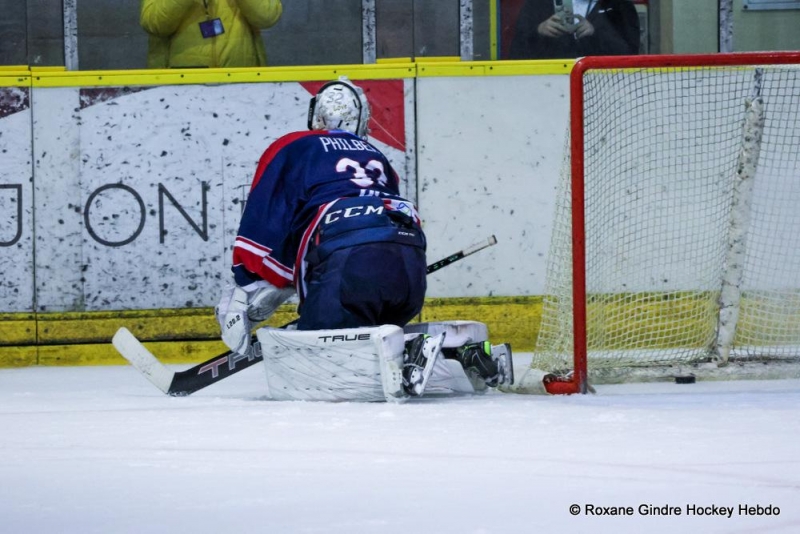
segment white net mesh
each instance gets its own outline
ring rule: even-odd
[[[769,359],[794,360],[800,356],[800,69],[796,65],[745,67],[712,67],[624,69],[590,69],[583,75],[584,113],[585,216],[588,372],[593,381],[613,381],[671,375],[677,366],[719,369],[719,364],[730,364],[722,374],[728,376],[740,363],[757,361],[762,368]],[[548,265],[542,321],[532,367],[552,371],[573,369],[572,242],[569,157],[564,162]],[[763,116],[757,106],[747,106],[752,102],[763,103]],[[720,309],[726,310],[720,327]]]

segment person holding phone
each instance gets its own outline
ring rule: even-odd
[[[266,52],[260,31],[273,26],[279,19],[282,13],[281,0],[142,0],[140,7],[140,25],[150,35],[147,68],[238,67],[266,66],[267,62]]]
[[[631,0],[528,0],[522,8],[517,21],[516,29],[509,53],[509,59],[556,59],[573,58],[594,55],[634,55],[639,53],[640,33],[638,14]]]

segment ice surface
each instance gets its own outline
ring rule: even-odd
[[[2,369],[0,379],[0,533],[404,533],[569,533],[624,532],[800,533],[800,380],[598,386],[598,395],[558,397],[526,396],[494,392],[472,397],[418,399],[402,405],[380,404],[277,402],[263,400],[263,371],[257,365],[185,399],[165,396],[131,367],[107,367]],[[690,505],[734,507],[733,517],[686,515]],[[634,508],[631,516],[586,516],[585,506]],[[780,507],[780,516],[747,516],[739,514],[739,505]],[[682,515],[648,516],[639,514],[639,505],[676,506]],[[570,515],[571,504],[581,505],[578,516]]]

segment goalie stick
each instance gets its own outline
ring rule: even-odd
[[[430,274],[465,257],[497,243],[497,238],[493,235],[486,240],[475,244],[469,247],[440,260],[428,266],[427,267],[427,274]]]
[[[164,393],[173,396],[186,396],[226,378],[263,360],[263,356],[260,351],[260,345],[253,335],[253,342],[244,355],[228,351],[183,371],[174,371],[168,368],[155,357],[127,328],[121,327],[112,338],[112,342],[117,351],[135,368]],[[432,273],[465,257],[496,244],[496,238],[493,234],[491,237],[444,258],[427,266],[427,274]]]

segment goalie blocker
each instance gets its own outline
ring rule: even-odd
[[[360,401],[379,401],[402,402],[411,395],[452,394],[471,394],[485,391],[489,387],[513,384],[513,364],[510,344],[489,346],[486,324],[472,321],[449,321],[442,322],[408,324],[405,329],[391,325],[346,329],[306,331],[265,328],[257,329],[258,348],[263,356],[267,382],[267,397],[276,400]],[[410,347],[422,346],[413,342],[421,336],[431,337],[421,368]]]

